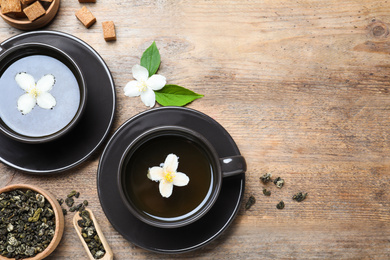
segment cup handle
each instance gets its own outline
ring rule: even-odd
[[[221,168],[223,177],[228,177],[240,174],[245,172],[247,168],[246,166],[246,162],[243,156],[239,155],[235,155],[237,156],[233,156],[222,158],[220,158]]]

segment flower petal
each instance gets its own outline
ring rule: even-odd
[[[27,93],[25,93],[19,97],[17,104],[18,108],[18,110],[22,112],[22,114],[26,114],[30,112],[34,107],[36,104],[36,99],[31,95]]]
[[[175,175],[174,179],[173,177],[173,181],[172,183],[176,186],[184,186],[188,184],[189,182],[189,177],[185,174],[180,172],[176,172]]]
[[[141,99],[146,106],[153,107],[155,104],[155,94],[153,90],[149,88],[146,89],[146,90],[141,93]]]
[[[163,179],[164,177],[163,169],[161,167],[155,166],[156,167],[149,168],[149,170],[147,176],[150,180],[157,181],[159,181]]]
[[[172,193],[173,189],[173,184],[164,180],[161,180],[159,184],[159,190],[161,195],[166,198],[170,197]]]
[[[37,103],[40,107],[45,109],[49,109],[53,108],[56,104],[56,100],[55,99],[50,93],[46,92],[42,92],[37,98]]]
[[[22,73],[18,73],[15,77],[15,80],[20,87],[24,90],[28,92],[31,89],[35,87],[35,80],[33,76],[24,72],[20,72]]]
[[[172,173],[176,172],[176,171],[178,167],[178,157],[174,154],[170,154],[166,157],[163,168],[166,172],[170,172]]]
[[[149,74],[148,70],[144,67],[140,65],[137,64],[132,67],[132,73],[134,78],[138,81],[147,81],[149,76]]]
[[[124,88],[125,95],[131,97],[139,96],[142,93],[137,86],[138,82],[139,81],[134,80],[129,82],[128,82]]]
[[[163,88],[166,84],[166,79],[165,77],[161,75],[155,75],[157,74],[153,75],[146,81],[147,86],[154,90],[159,90]]]
[[[45,75],[40,79],[39,79],[36,85],[36,87],[39,91],[44,92],[50,91],[52,88],[55,82],[55,77],[53,75],[49,74],[46,75]]]

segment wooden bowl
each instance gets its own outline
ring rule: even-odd
[[[62,209],[58,202],[56,198],[48,192],[38,187],[32,185],[22,184],[14,184],[0,189],[0,194],[6,192],[19,189],[20,190],[26,190],[30,189],[31,190],[39,193],[45,197],[48,200],[52,207],[55,215],[55,233],[52,240],[46,249],[33,257],[23,259],[27,260],[36,260],[43,259],[50,255],[54,251],[58,245],[62,237],[64,229],[64,217]],[[13,260],[16,258],[8,258],[0,255],[0,260]]]
[[[32,30],[34,30],[43,27],[49,23],[54,18],[58,11],[60,3],[60,0],[53,0],[50,5],[46,10],[46,14],[33,21],[31,21],[26,17],[16,18],[18,17],[12,17],[8,15],[1,12],[0,11],[0,15],[4,20],[6,22],[12,26],[18,29],[27,31]]]

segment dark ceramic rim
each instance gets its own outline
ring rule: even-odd
[[[75,115],[69,123],[65,127],[54,133],[49,135],[34,137],[23,135],[11,129],[0,119],[0,131],[9,137],[17,141],[32,144],[38,144],[52,141],[61,137],[69,132],[79,121],[85,109],[87,94],[87,90],[85,80],[82,71],[74,60],[67,54],[61,50],[51,45],[43,43],[34,42],[30,43],[24,43],[10,47],[11,48],[0,51],[0,64],[7,59],[7,63],[0,66],[0,74],[2,74],[6,68],[19,59],[31,55],[31,53],[24,53],[23,50],[28,51],[28,48],[32,48],[35,52],[32,54],[42,54],[53,57],[52,55],[44,52],[45,49],[52,51],[60,57],[64,59],[68,64],[65,64],[72,72],[75,76],[77,80],[80,91],[80,101],[78,109]]]
[[[123,202],[131,213],[140,220],[147,224],[157,227],[164,228],[176,228],[191,224],[199,219],[207,213],[211,209],[218,197],[221,189],[222,181],[222,173],[218,155],[211,143],[199,133],[188,128],[184,127],[169,125],[171,126],[164,126],[156,127],[145,132],[131,142],[123,154],[120,160],[120,165],[117,173],[117,177],[119,192]],[[213,168],[213,181],[211,189],[211,195],[206,199],[202,201],[203,205],[198,209],[195,209],[188,214],[190,215],[174,220],[160,220],[149,216],[136,208],[123,188],[123,170],[130,156],[141,146],[145,143],[153,139],[162,136],[179,136],[195,142],[206,152],[208,157],[212,160],[211,164]]]

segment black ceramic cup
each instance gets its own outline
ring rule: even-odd
[[[201,218],[212,208],[220,193],[223,178],[228,178],[246,171],[246,162],[242,156],[235,156],[220,158],[215,149],[206,138],[197,132],[187,128],[176,126],[161,126],[149,130],[138,137],[130,144],[121,158],[117,178],[121,198],[128,209],[135,217],[147,224],[162,228],[176,228],[188,225]],[[147,177],[148,169],[155,166],[159,166],[169,153],[173,153],[179,157],[178,172],[184,172],[189,178],[188,185],[181,187],[174,186],[171,197],[163,198],[159,192],[159,183],[151,180]]]
[[[17,141],[32,144],[49,142],[58,138],[66,134],[77,124],[81,117],[86,106],[87,92],[85,80],[79,67],[73,59],[67,54],[61,50],[51,45],[40,43],[23,43],[25,44],[16,45],[6,49],[1,45],[0,52],[0,133],[1,133]],[[18,98],[22,95],[26,93],[17,83],[15,77],[17,73],[26,73],[32,75],[36,82],[46,74],[52,74],[56,80],[50,93],[56,100],[56,105],[51,109],[45,109],[41,108],[37,105],[27,114],[22,114],[17,107]]]

